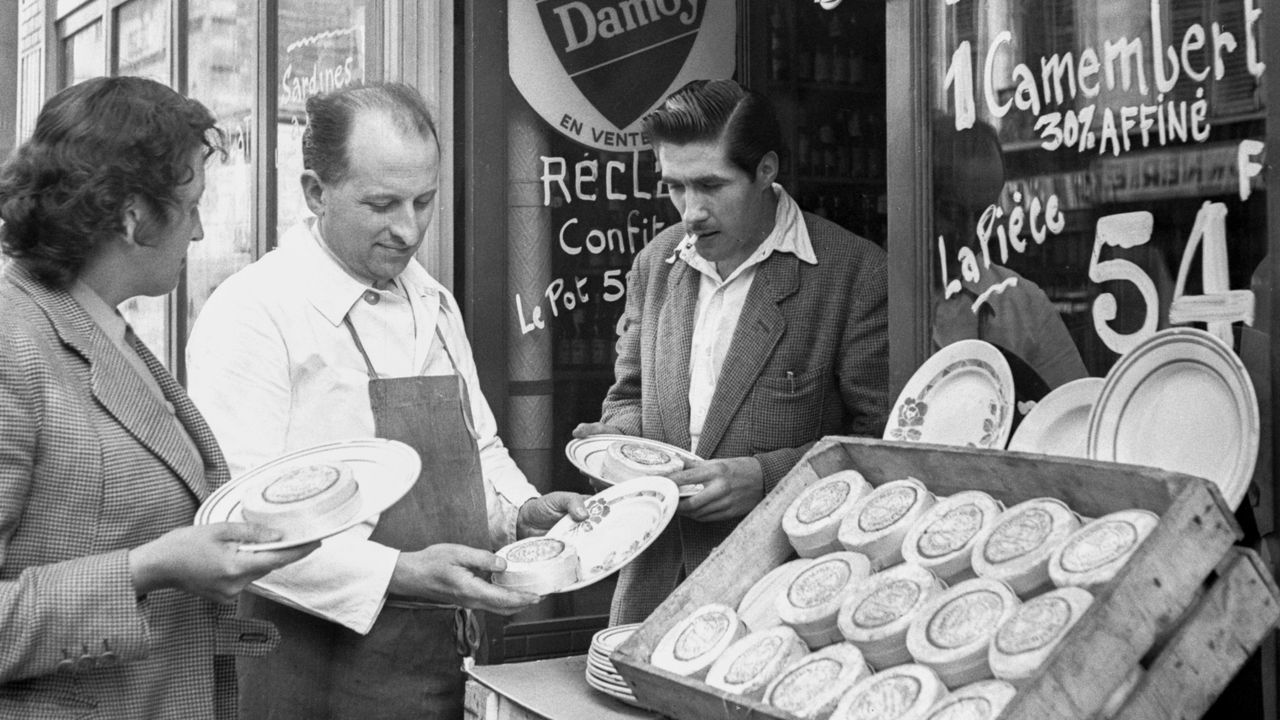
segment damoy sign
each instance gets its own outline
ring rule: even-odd
[[[701,78],[727,78],[733,76],[736,29],[735,0],[508,0],[509,72],[514,84],[532,108],[557,130],[580,143],[600,150],[627,151],[645,148],[638,121],[671,92],[689,81]]]

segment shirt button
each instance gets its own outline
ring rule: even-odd
[[[363,300],[369,304],[374,305],[378,304],[380,301],[380,296],[375,290],[366,290],[363,295]]]

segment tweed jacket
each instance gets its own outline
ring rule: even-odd
[[[228,475],[214,438],[179,384],[142,345],[137,347],[168,400],[168,406],[151,392],[123,354],[68,293],[44,285],[15,263],[9,263],[0,279],[0,718],[203,718],[235,716],[233,652],[261,653],[272,647],[271,626],[236,620],[232,606],[220,606],[169,588],[138,599],[132,585],[126,552],[175,528],[190,524],[200,501]],[[184,427],[201,454],[196,457],[181,434]]]
[[[764,492],[770,491],[818,438],[830,434],[879,436],[888,412],[887,277],[885,254],[879,247],[824,219],[805,213],[804,219],[818,262],[813,266],[788,253],[774,253],[759,265],[731,342],[705,421],[697,452],[707,458],[755,457],[764,469]],[[638,254],[628,275],[626,308],[621,326],[614,382],[603,404],[602,421],[631,434],[689,448],[690,350],[700,275],[676,255],[685,230],[680,223],[662,232]],[[613,622],[635,622],[643,619],[736,528],[737,520],[703,523],[679,516],[642,556],[622,570],[611,613]]]

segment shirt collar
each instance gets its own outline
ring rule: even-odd
[[[112,307],[104,300],[89,286],[77,278],[72,283],[68,289],[68,293],[115,344],[119,346],[124,345],[127,324],[116,308]]]
[[[298,277],[303,278],[302,287],[314,306],[335,326],[339,325],[354,305],[370,290],[379,291],[353,277],[344,269],[326,246],[314,217],[308,219],[290,228],[280,239],[280,248],[296,255],[300,271]],[[416,259],[412,259],[397,279],[405,286],[406,292],[425,297],[443,297],[440,292],[443,288],[421,265]]]
[[[774,183],[772,189],[777,199],[774,228],[752,255],[739,268],[744,268],[761,262],[775,252],[786,252],[809,264],[818,264],[809,233],[800,208],[780,184]],[[677,257],[695,269],[716,276],[714,265],[700,256],[696,250],[696,237],[689,232],[677,246],[674,253],[666,262],[673,263]]]

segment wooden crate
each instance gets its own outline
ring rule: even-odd
[[[759,578],[794,555],[780,524],[789,503],[818,478],[848,467],[859,471],[874,485],[909,476],[919,478],[939,497],[970,489],[984,490],[1008,506],[1035,497],[1058,497],[1086,518],[1139,507],[1156,513],[1162,520],[1114,580],[1106,586],[1035,677],[1018,683],[1019,693],[1002,718],[1088,718],[1098,712],[1131,669],[1144,660],[1151,667],[1121,712],[1124,718],[1178,717],[1185,707],[1202,713],[1279,618],[1276,583],[1254,553],[1232,549],[1241,532],[1215,485],[1199,478],[1155,469],[1021,453],[958,448],[830,436],[819,442],[717,550],[687,579],[611,657],[642,703],[680,720],[786,718],[780,710],[650,666],[648,659],[656,643],[672,626],[695,609],[712,601],[735,605]]]

